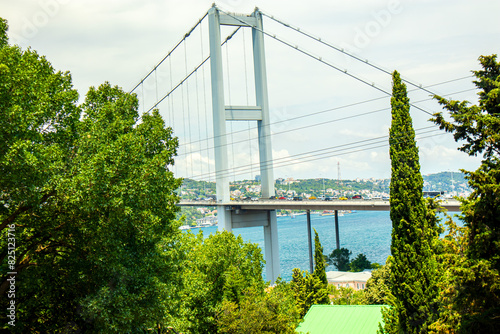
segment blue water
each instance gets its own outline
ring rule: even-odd
[[[390,254],[391,233],[392,227],[388,211],[359,211],[339,217],[339,228],[340,246],[348,249],[352,252],[351,259],[355,257],[360,253],[364,253],[370,262],[376,262],[383,265]],[[306,215],[299,215],[294,218],[288,217],[278,217],[278,231],[281,277],[287,281],[291,279],[293,267],[303,270],[309,270],[309,260]],[[330,254],[336,246],[334,216],[321,216],[317,214],[311,214],[311,225],[318,233],[325,255]],[[264,239],[262,227],[234,229],[233,234],[240,234],[245,241],[259,244],[264,254]],[[217,226],[203,228],[204,237],[217,231]],[[329,266],[326,271],[336,270],[335,266]],[[264,280],[266,275],[264,267]],[[311,236],[314,239],[314,231]],[[314,250],[314,240],[313,241],[313,252]]]

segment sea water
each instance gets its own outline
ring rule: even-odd
[[[358,211],[353,213],[348,213],[339,217],[339,231],[340,247],[349,249],[352,253],[351,260],[361,253],[365,254],[368,260],[384,265],[390,252],[392,225],[388,211]],[[281,277],[288,282],[291,278],[293,268],[310,271],[307,223],[306,214],[293,217],[289,216],[277,217]],[[333,215],[323,216],[311,213],[311,225],[318,233],[324,254],[328,255],[336,248],[335,225],[335,219]],[[255,243],[261,247],[264,255],[264,236],[262,227],[232,229],[235,235],[240,234],[245,241]],[[217,226],[202,228],[205,237],[216,232]],[[311,232],[313,252],[314,252],[314,231]],[[325,269],[329,271],[336,270],[335,266],[330,266]],[[264,280],[266,278],[264,267]]]

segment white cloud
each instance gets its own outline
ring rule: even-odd
[[[336,45],[353,47],[357,55],[391,71],[398,69],[404,77],[418,84],[429,85],[469,75],[471,70],[478,68],[477,56],[500,52],[500,46],[495,42],[500,31],[496,14],[500,11],[500,2],[483,0],[473,2],[465,0],[423,1],[374,0],[346,1],[313,0],[309,1],[283,0],[270,1],[222,0],[218,3],[229,11],[248,14],[257,6],[262,10]],[[24,48],[31,46],[49,59],[57,70],[71,71],[75,86],[83,97],[90,85],[98,85],[106,80],[129,90],[170,50],[211,6],[213,0],[90,1],[46,0],[33,0],[2,1],[2,17],[9,20],[11,36]],[[348,144],[356,141],[386,135],[390,122],[390,113],[386,111],[344,120],[341,118],[389,107],[388,99],[339,109],[335,108],[382,96],[381,92],[266,37],[266,56],[272,129],[276,133],[301,127],[305,128],[272,136],[274,159]],[[368,149],[339,156],[341,152],[324,159],[301,163],[299,158],[294,158],[285,166],[277,168],[275,175],[315,177],[319,174],[337,175],[337,161],[341,162],[342,175],[346,177],[367,177],[387,175],[388,167],[387,148]],[[265,29],[310,51],[389,92],[391,88],[390,76],[305,38],[265,18]],[[456,151],[457,144],[448,138],[433,137],[431,146],[425,141],[419,142],[423,172],[473,167],[478,161]],[[244,82],[245,71],[241,66],[243,55],[250,61],[251,51],[243,52],[238,34],[231,42],[229,52],[231,60],[223,64],[231,69],[231,94],[233,103],[245,103],[247,86]],[[234,166],[248,165],[258,160],[256,145],[253,141],[253,151],[245,148],[247,144],[237,145],[234,155]],[[188,160],[214,166],[213,152],[194,154],[177,158],[178,170],[191,170]],[[201,39],[196,30],[189,40],[187,57],[190,71],[201,56]],[[472,87],[469,79],[433,87],[432,91],[445,96]],[[435,101],[415,102],[430,97],[426,92],[410,92],[410,99],[431,112],[442,110]],[[180,96],[175,96],[175,134],[181,136],[184,132],[180,118],[185,118]],[[185,73],[184,55],[182,46],[174,58],[173,71],[180,76],[174,83]],[[415,128],[428,126],[429,115],[412,108]],[[162,85],[160,95],[170,86],[168,71],[162,68],[158,73]],[[459,99],[475,100],[475,92],[452,95]],[[312,114],[328,109],[332,110],[292,121],[289,118]],[[251,86],[253,73],[249,64],[247,74]],[[148,92],[150,98],[155,95],[156,86],[152,85]],[[210,82],[210,73],[207,67],[205,84]],[[204,55],[208,54],[208,45],[205,38]],[[193,167],[193,172],[202,173],[201,167]],[[361,34],[365,34],[369,39],[363,44]],[[211,116],[202,120],[211,126]],[[192,94],[195,90],[193,81],[189,89]],[[191,99],[192,111],[197,104]],[[162,104],[162,115],[168,114]],[[255,174],[253,167],[247,174]],[[204,35],[209,32],[205,24]],[[250,32],[246,32],[246,38],[250,39]]]

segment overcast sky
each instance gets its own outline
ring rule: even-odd
[[[478,69],[477,57],[500,52],[500,2],[489,0],[404,1],[370,0],[343,1],[321,0],[298,1],[294,0],[263,1],[225,0],[216,4],[228,12],[251,14],[256,6],[264,12],[325,40],[389,71],[398,70],[404,78],[444,97],[476,102],[476,92],[470,78],[471,70]],[[313,178],[318,177],[337,178],[339,162],[342,178],[390,178],[390,163],[385,139],[390,125],[389,98],[382,92],[267,37],[265,41],[272,129],[273,156],[276,160],[275,177]],[[88,88],[108,81],[129,91],[167,54],[211,7],[212,1],[192,0],[99,0],[0,0],[0,16],[9,20],[11,42],[24,48],[31,47],[46,56],[56,69],[72,73],[74,85],[83,99]],[[202,115],[209,102],[204,103],[202,87],[208,82],[210,71],[208,64],[180,90],[176,101],[159,106],[160,111],[182,141],[190,143],[180,147],[176,170],[179,176],[198,176],[213,172],[213,152],[203,150],[210,144],[192,142],[207,136],[205,123],[211,122],[210,116]],[[251,32],[243,29],[223,49],[226,87],[226,104],[252,104]],[[391,89],[391,76],[333,50],[319,45],[266,17],[263,24],[266,31],[294,44],[386,91]],[[476,169],[479,158],[471,158],[456,150],[457,145],[450,135],[426,130],[417,130],[425,138],[418,139],[423,174],[460,169]],[[208,30],[205,20],[174,54],[173,66],[180,76],[191,70],[208,52]],[[230,166],[245,166],[258,163],[256,140],[243,141],[255,137],[254,123],[239,122],[228,127],[228,131],[251,130],[235,134],[230,140]],[[150,98],[164,95],[179,79],[167,74],[169,68],[159,69],[154,83],[146,87]],[[441,110],[437,103],[429,98],[430,92],[416,90],[409,84],[411,102],[427,112],[433,113]],[[411,112],[416,130],[432,126],[428,113],[413,107]],[[255,165],[232,177],[247,178],[259,173]],[[177,116],[170,116],[169,106],[177,110]],[[224,26],[223,38],[232,30]],[[147,105],[147,98],[143,92],[141,98]],[[381,136],[380,142],[371,141]]]

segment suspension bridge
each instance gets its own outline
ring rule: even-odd
[[[301,39],[318,44],[327,52],[339,54],[357,64],[366,67],[389,80],[391,72],[342,48],[304,31],[257,9],[249,15],[230,13],[213,5],[179,41],[130,92],[137,93],[142,111],[146,113],[158,109],[180,142],[174,166],[168,166],[179,177],[216,183],[216,201],[180,201],[180,206],[217,206],[219,228],[230,231],[234,228],[263,226],[267,279],[274,282],[280,274],[276,209],[306,210],[308,214],[308,234],[311,242],[310,210],[383,210],[389,210],[389,201],[307,201],[299,202],[270,200],[275,194],[274,169],[299,164],[309,163],[364,151],[388,147],[388,136],[376,136],[366,139],[323,146],[312,142],[305,151],[282,157],[273,157],[272,140],[281,134],[300,136],[301,131],[314,131],[319,127],[367,117],[378,117],[381,112],[389,110],[390,89],[365,78],[295,43],[290,42],[263,27],[264,19],[297,35],[297,40]],[[311,111],[299,115],[283,113],[276,120],[270,108],[264,39],[274,41],[287,48],[359,85],[382,94],[375,97]],[[230,199],[230,180],[249,175],[251,179],[256,174],[260,175],[261,201],[235,201]],[[414,129],[418,140],[443,135],[435,125]],[[406,84],[414,90],[433,96],[429,88],[405,79]],[[357,106],[364,108],[360,112],[331,117],[332,113]],[[433,114],[416,102],[411,103],[411,107],[429,116]],[[444,205],[450,211],[460,210],[457,201],[450,201]],[[338,215],[335,214],[335,223],[338,247]],[[458,78],[434,85],[442,85],[466,78]],[[312,247],[309,243],[309,249],[312,271]],[[401,141],[407,134],[401,133]]]

